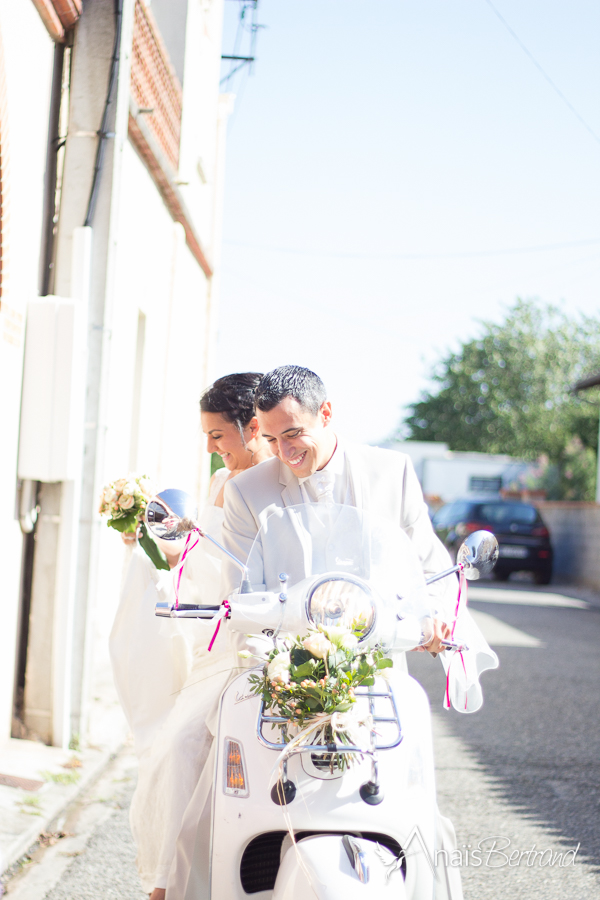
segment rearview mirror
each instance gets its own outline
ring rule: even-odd
[[[185,492],[177,489],[167,489],[152,498],[147,504],[145,517],[148,528],[155,537],[170,541],[178,540],[187,535],[197,527],[197,508],[191,496]]]
[[[467,537],[458,550],[456,561],[458,565],[462,566],[465,577],[469,580],[477,580],[482,576],[490,573],[497,561],[499,553],[498,543],[493,533],[483,530],[472,533]]]
[[[147,504],[145,518],[149,530],[155,537],[168,541],[177,541],[195,531],[203,538],[207,539],[222,551],[241,571],[243,575],[239,593],[252,593],[252,587],[248,579],[248,571],[246,566],[209,534],[203,531],[199,526],[197,521],[198,515],[197,507],[192,497],[185,492],[177,489],[167,489],[154,496]],[[157,612],[156,615],[164,615],[164,612]]]

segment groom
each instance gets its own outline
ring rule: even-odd
[[[246,560],[256,536],[269,514],[275,509],[329,498],[335,503],[352,505],[360,509],[367,509],[398,524],[412,541],[426,576],[451,567],[449,555],[433,531],[420,486],[409,456],[392,451],[346,443],[334,432],[331,407],[322,380],[310,370],[296,366],[283,366],[263,376],[256,391],[256,412],[261,432],[271,446],[274,457],[241,473],[225,485],[224,518],[224,544],[240,560]],[[264,555],[261,572],[251,571],[254,589],[277,589],[276,562]],[[450,576],[433,587],[441,606],[450,606],[456,595],[456,580]],[[440,652],[441,640],[449,636],[449,628],[436,618],[434,635],[425,647],[432,653]],[[231,566],[225,566],[225,593],[229,594],[238,588],[239,572]]]

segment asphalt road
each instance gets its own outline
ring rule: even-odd
[[[549,857],[522,856],[519,865],[508,865],[499,851],[484,856],[482,866],[462,866],[466,900],[533,898],[537,900],[596,900],[600,895],[600,607],[597,598],[585,608],[551,605],[583,596],[579,593],[552,587],[540,589],[512,582],[503,589],[490,582],[471,592],[470,609],[484,613],[488,639],[499,656],[500,669],[483,673],[484,705],[479,712],[467,715],[441,709],[445,682],[441,666],[423,654],[409,654],[411,673],[426,687],[433,709],[440,809],[456,824],[458,849],[474,848],[481,840],[489,851],[492,836],[498,836],[497,850],[510,840],[505,852],[552,849],[556,852],[578,848],[574,865],[548,865]],[[476,594],[486,594],[496,602],[476,600]]]
[[[472,592],[470,603],[500,659],[500,669],[483,674],[485,701],[482,711],[468,716],[442,710],[444,682],[441,664],[424,654],[411,654],[410,669],[429,693],[433,711],[439,806],[456,826],[465,900],[598,900],[600,890],[600,600],[567,607],[583,595],[555,588],[535,589],[514,582],[502,587],[489,583]],[[7,887],[10,900],[97,900],[108,897],[144,900],[134,865],[135,851],[128,828],[127,809],[135,779],[135,761],[130,750],[124,752],[71,813],[60,829],[73,834],[38,852],[30,866]],[[481,865],[474,865],[469,853],[479,844],[483,849]],[[522,854],[518,866],[505,861],[514,850]],[[555,857],[571,849],[571,857]],[[533,849],[544,857],[526,855]]]

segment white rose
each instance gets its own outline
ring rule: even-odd
[[[282,652],[275,656],[268,665],[267,670],[267,677],[272,681],[277,681],[283,684],[289,683],[290,679],[290,652]]]
[[[145,497],[149,498],[153,496],[153,487],[149,479],[142,477],[139,481],[139,487],[142,493]]]
[[[349,634],[348,629],[342,626],[327,626],[322,629],[331,642],[340,647],[342,639]]]
[[[358,643],[358,638],[352,633],[348,632],[339,642],[340,649],[349,650],[353,650],[357,647]]]
[[[122,494],[119,501],[119,505],[121,509],[126,510],[131,509],[134,505],[135,501],[133,496],[127,496],[126,494]]]
[[[325,659],[330,654],[333,649],[333,645],[322,632],[318,632],[308,636],[303,642],[304,648],[314,656],[321,659]]]

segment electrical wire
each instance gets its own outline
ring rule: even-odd
[[[91,189],[84,224],[86,226],[90,226],[93,220],[104,159],[106,141],[109,137],[114,138],[114,133],[107,132],[112,96],[116,82],[119,65],[119,58],[123,13],[123,0],[115,0],[114,6],[115,24],[115,33],[112,58],[105,104],[98,136],[99,140],[97,149]]]
[[[575,116],[596,142],[600,144],[600,137],[589,125],[583,118],[535,58],[491,1],[492,0],[484,0],[510,34],[547,82]]]
[[[326,258],[389,260],[426,260],[472,258],[540,252],[600,244],[600,238],[578,241],[534,246],[519,248],[509,248],[493,250],[471,251],[462,251],[451,253],[439,253],[379,254],[313,251],[296,248],[272,247],[237,241],[226,240],[222,242],[228,245],[279,253]]]
[[[230,80],[241,70],[247,66],[251,73],[253,68],[256,46],[257,31],[264,26],[257,23],[258,5],[259,0],[239,0],[239,14],[232,56],[240,56],[242,40],[245,33],[250,35],[248,58],[242,60],[237,66],[232,59],[228,73],[220,79],[220,84],[228,89]],[[250,16],[246,15],[250,12]]]

